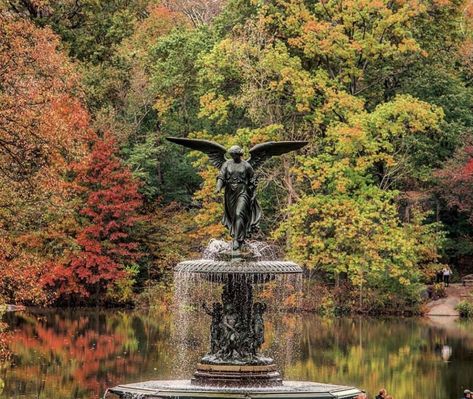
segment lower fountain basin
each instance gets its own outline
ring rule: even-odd
[[[304,398],[312,399],[333,398],[355,399],[362,391],[354,387],[318,383],[301,381],[284,381],[282,385],[277,387],[222,387],[202,386],[192,385],[189,380],[165,380],[161,381],[150,381],[132,384],[121,385],[108,389],[105,395],[105,399],[128,399],[189,398],[211,398],[215,399],[224,398],[244,399],[257,398],[263,399]]]

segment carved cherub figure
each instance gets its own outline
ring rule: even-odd
[[[264,325],[263,314],[267,308],[267,304],[260,302],[255,302],[253,305],[253,323],[252,327],[253,331],[254,343],[253,351],[256,356],[261,347],[264,342]]]
[[[212,304],[212,310],[206,305],[208,304],[203,303],[202,306],[204,310],[208,315],[212,317],[211,330],[211,354],[215,354],[221,349],[220,345],[222,337],[223,324],[222,326],[223,318],[223,304],[216,302]]]
[[[222,323],[223,329],[223,334],[225,345],[222,346],[222,353],[224,358],[230,358],[236,356],[240,356],[239,350],[240,348],[240,333],[239,316],[234,307],[233,304],[226,304]]]

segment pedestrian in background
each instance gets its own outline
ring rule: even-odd
[[[445,287],[449,287],[451,273],[452,273],[450,268],[446,266],[443,270],[443,278]]]
[[[443,282],[443,269],[438,269],[436,272],[436,283],[439,284]]]

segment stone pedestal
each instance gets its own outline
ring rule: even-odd
[[[199,363],[191,381],[192,385],[236,387],[274,387],[282,385],[282,380],[275,364],[263,365],[245,365],[205,364]]]

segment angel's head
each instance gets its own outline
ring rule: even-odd
[[[228,149],[229,156],[230,155],[234,161],[240,161],[243,155],[243,151],[242,148],[236,145],[233,146]]]

